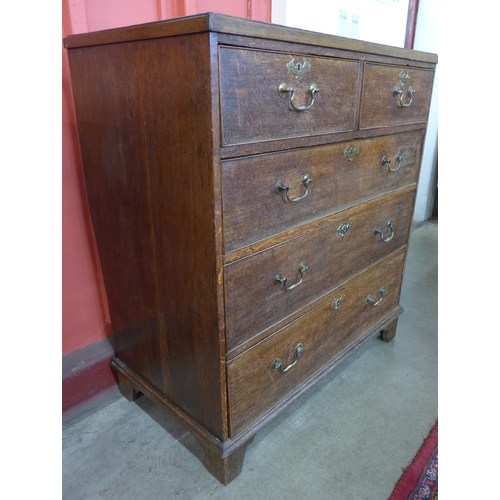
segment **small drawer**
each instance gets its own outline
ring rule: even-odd
[[[354,61],[305,55],[278,53],[237,48],[221,47],[219,56],[222,139],[223,146],[353,130],[355,126],[356,106],[356,93],[358,77],[358,62]]]
[[[360,140],[224,161],[222,163],[225,253],[228,253],[292,228],[417,181],[420,165],[423,131],[418,131]]]
[[[324,295],[347,279],[406,244],[412,219],[415,189],[413,185],[341,212],[327,219],[322,227],[279,245],[226,265],[224,271],[226,306],[226,325],[227,347],[229,351],[261,332],[299,311],[305,306]]]
[[[362,95],[360,110],[360,129],[367,129],[377,127],[420,122],[427,122],[431,97],[434,71],[420,68],[404,67],[366,63],[364,70]]]
[[[227,367],[231,437],[235,436],[245,428],[279,403],[326,364],[335,358],[351,345],[371,327],[395,310],[398,306],[406,247],[366,270],[330,294],[329,299],[305,315],[228,362]]]

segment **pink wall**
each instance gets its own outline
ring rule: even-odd
[[[62,337],[63,355],[101,339],[107,335],[105,297],[101,290],[100,270],[94,245],[89,212],[86,199],[72,96],[67,52],[63,47],[62,82],[62,187],[62,292]],[[72,29],[69,9],[63,9],[63,36],[70,34]],[[80,24],[84,26],[83,17],[79,16]]]
[[[63,150],[62,161],[63,209],[62,286],[63,296],[62,337],[63,356],[111,335],[105,296],[86,198],[71,89],[67,52],[63,47],[62,62],[63,81],[62,86],[62,135]],[[271,0],[63,0],[63,37],[73,34],[131,25],[212,11],[241,17],[270,22],[271,12]]]
[[[271,12],[271,0],[72,0],[70,7],[71,11],[79,11],[73,18],[85,16],[89,24],[78,22],[78,31],[72,33],[79,33],[89,31],[93,31],[161,20],[207,12],[216,12],[241,17],[270,22]]]

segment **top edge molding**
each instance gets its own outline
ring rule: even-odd
[[[325,34],[259,21],[251,20],[215,13],[202,14],[130,26],[68,36],[64,40],[65,47],[69,49],[99,45],[127,42],[206,32],[210,32],[258,38],[304,44],[351,51],[360,52],[430,63],[437,63],[438,59],[437,55],[429,53]]]

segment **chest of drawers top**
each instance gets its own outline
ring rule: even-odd
[[[399,296],[437,59],[434,55],[214,14],[203,15],[73,36],[66,38],[89,206],[99,252],[113,327],[116,367],[122,392],[130,398],[140,390],[185,424],[204,449],[207,468],[225,484],[241,471],[245,448],[259,429],[343,358],[378,331],[393,331],[400,311]]]
[[[419,62],[437,63],[437,55],[430,53],[406,49],[318,33],[235,17],[222,14],[208,12],[201,14],[187,17],[164,21],[68,36],[65,40],[65,47],[69,49],[73,48],[114,43],[139,41],[149,39],[206,32],[211,32],[230,35],[247,36],[273,41],[297,43],[313,46],[353,51],[368,55],[397,57]]]

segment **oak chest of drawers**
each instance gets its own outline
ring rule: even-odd
[[[69,58],[87,193],[108,298],[116,356],[113,361],[122,393],[131,400],[143,393],[184,424],[203,448],[207,469],[225,484],[241,471],[245,449],[260,428],[348,355],[376,333],[389,341],[394,335],[401,309],[399,299],[437,56],[206,13],[194,17],[68,37]]]

